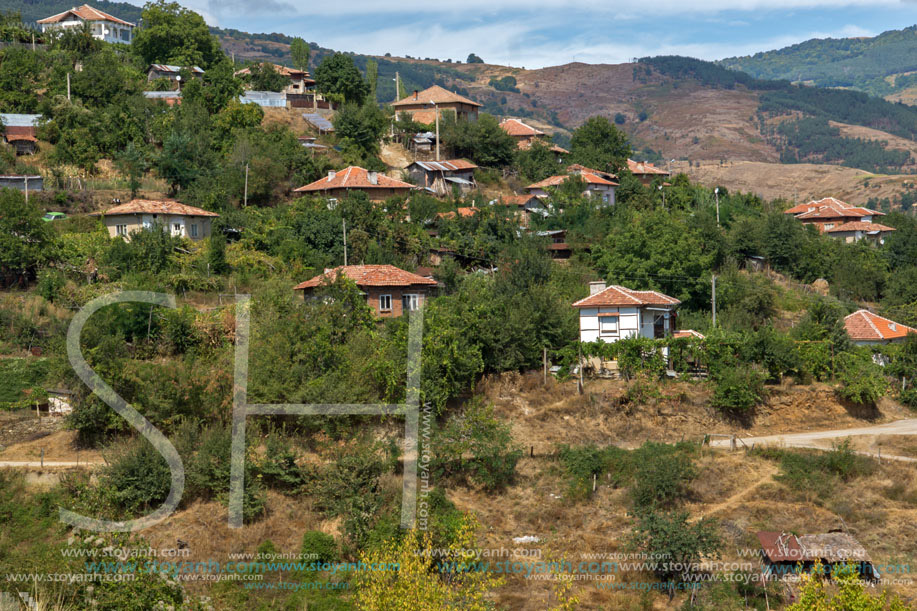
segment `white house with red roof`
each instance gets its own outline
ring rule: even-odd
[[[629,337],[662,338],[672,335],[675,331],[679,300],[655,291],[640,291],[617,285],[606,286],[606,282],[593,282],[589,284],[591,294],[571,305],[579,310],[580,332],[580,341],[587,342],[600,341],[610,343]]]
[[[845,329],[852,342],[859,346],[868,346],[902,342],[908,335],[917,334],[917,329],[901,324],[873,313],[864,308],[845,317],[844,322]]]
[[[85,23],[89,23],[93,38],[111,43],[119,43],[130,44],[132,40],[132,34],[135,24],[120,19],[85,4],[79,7],[75,7],[60,13],[37,21],[41,28],[43,33],[61,29],[82,27]]]
[[[312,297],[316,288],[332,283],[341,275],[353,281],[366,297],[367,303],[379,317],[399,317],[406,311],[414,311],[422,306],[430,290],[438,284],[434,279],[405,271],[391,265],[352,265],[327,269],[321,274],[296,286],[293,290],[303,290],[304,300]]]
[[[827,198],[796,205],[784,211],[785,214],[793,214],[801,223],[814,225],[820,232],[849,243],[867,239],[882,244],[887,235],[896,229],[875,222],[875,218],[885,213],[863,207],[855,206],[832,197]]]
[[[198,240],[211,236],[212,222],[219,214],[170,200],[156,200],[134,199],[129,202],[115,206],[103,212],[92,213],[92,216],[100,216],[107,228],[111,237],[119,236],[129,240],[132,233],[151,228],[158,224],[175,236]]]

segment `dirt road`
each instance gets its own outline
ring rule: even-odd
[[[784,434],[765,436],[735,438],[739,447],[758,445],[772,445],[777,446],[822,449],[830,449],[833,442],[847,438],[888,436],[899,435],[917,435],[917,419],[904,419],[875,426]],[[710,442],[710,447],[727,448],[732,447],[733,439],[717,439]],[[917,462],[916,458],[887,455],[882,454],[882,458],[912,462]],[[861,451],[860,454],[879,457],[878,453]]]

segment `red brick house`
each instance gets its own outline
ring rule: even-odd
[[[308,90],[315,86],[316,82],[311,76],[309,72],[272,63],[264,62],[260,65],[270,67],[276,72],[289,78],[290,82],[283,90],[284,93],[293,94],[304,94]],[[249,75],[251,72],[250,68],[245,68],[233,73],[237,77],[243,77]]]
[[[399,317],[406,311],[415,310],[422,306],[431,288],[438,284],[435,280],[405,271],[390,265],[354,265],[327,269],[321,274],[296,286],[293,290],[302,290],[305,300],[313,295],[316,288],[333,281],[341,274],[353,281],[366,297],[367,303],[380,318]]]
[[[666,179],[670,176],[669,172],[656,167],[652,163],[644,162],[639,162],[629,159],[627,161],[628,169],[633,175],[639,179],[644,186],[648,185],[658,178]]]
[[[382,173],[371,171],[355,166],[351,166],[342,170],[330,171],[327,176],[307,185],[297,188],[293,192],[320,194],[332,199],[342,198],[352,191],[361,191],[366,193],[371,201],[381,202],[392,196],[405,196],[418,187],[402,181],[391,178]]]
[[[569,151],[548,141],[546,133],[530,126],[518,119],[509,118],[504,120],[500,123],[500,127],[515,140],[518,148],[524,150],[529,148],[538,140],[550,148],[551,151],[562,155],[569,154]]]
[[[411,115],[412,119],[419,123],[430,124],[435,122],[435,111],[439,110],[441,119],[443,111],[453,112],[458,119],[477,120],[478,110],[483,105],[439,86],[435,85],[423,91],[415,91],[410,95],[392,104],[396,113],[405,113]]]

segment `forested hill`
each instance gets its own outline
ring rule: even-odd
[[[757,78],[801,81],[824,87],[849,87],[884,97],[917,85],[917,75],[906,74],[917,70],[917,25],[900,30],[891,30],[872,38],[814,39],[778,50],[763,52],[750,56],[723,59],[718,63],[724,67],[745,72]]]

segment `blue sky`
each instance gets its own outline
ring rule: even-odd
[[[917,24],[917,0],[628,0],[463,0],[459,2],[351,0],[303,2],[296,0],[182,0],[182,4],[201,13],[210,24],[253,32],[279,32],[298,36],[331,48],[370,54],[463,59],[472,51],[491,63],[535,68],[577,61],[593,63],[618,63],[646,55],[675,54],[714,59],[775,49],[816,37],[872,36],[885,31]]]

